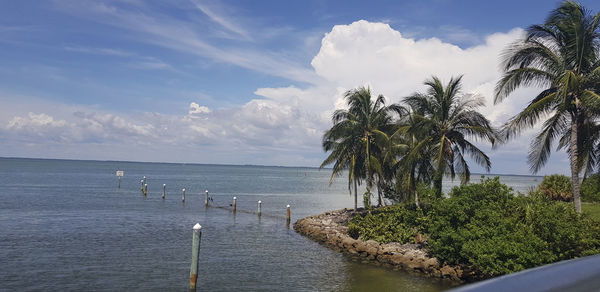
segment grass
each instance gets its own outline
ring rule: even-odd
[[[582,212],[589,215],[596,220],[600,221],[600,203],[583,202],[582,205]]]

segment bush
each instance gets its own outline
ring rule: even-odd
[[[545,176],[543,180],[538,189],[547,197],[554,200],[569,201],[573,200],[571,179],[564,175],[555,174],[553,175]]]
[[[528,196],[515,196],[512,189],[501,183],[497,178],[484,180],[478,184],[471,184],[453,188],[448,198],[433,200],[422,209],[416,209],[413,204],[396,205],[379,209],[363,216],[358,216],[349,221],[349,232],[354,238],[371,239],[384,243],[393,241],[403,243],[411,242],[417,233],[425,233],[430,254],[447,263],[464,265],[486,276],[495,276],[567,259],[600,253],[600,223],[585,214],[581,215],[576,214],[572,204],[551,199],[541,190],[532,191]]]
[[[581,197],[582,201],[591,202],[600,202],[600,174],[594,174],[583,180],[581,187]]]
[[[515,197],[511,189],[501,183],[496,178],[478,184],[456,187],[450,192],[450,198],[437,202],[428,214],[427,229],[429,236],[429,246],[431,254],[446,262],[466,265],[488,276],[495,276],[513,272],[557,261],[599,252],[600,244],[600,227],[589,227],[600,224],[584,216],[580,218],[575,212],[571,204],[549,200],[535,192],[528,196]]]
[[[349,235],[356,239],[359,237],[364,240],[374,240],[383,243],[393,242],[406,243],[411,241],[416,234],[416,226],[418,226],[418,218],[420,215],[418,211],[406,209],[407,205],[397,204],[376,210],[363,216],[357,216],[348,223],[349,231]]]

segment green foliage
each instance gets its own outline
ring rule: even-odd
[[[394,242],[406,243],[412,241],[416,233],[416,225],[418,227],[419,217],[422,217],[422,212],[409,209],[411,205],[397,204],[376,210],[363,216],[357,216],[348,223],[350,237],[359,238],[366,240],[374,240],[381,243]]]
[[[600,203],[599,203],[586,202],[582,203],[582,208],[583,214],[584,214],[595,220],[600,221]]]
[[[568,201],[573,201],[573,189],[571,179],[565,175],[553,174],[554,175],[545,176],[542,182],[539,187],[539,189],[547,198],[555,200]]]
[[[424,233],[428,239],[427,243],[430,254],[447,263],[465,265],[487,276],[495,276],[567,259],[600,253],[600,221],[589,216],[587,212],[579,216],[569,203],[549,199],[542,191],[536,190],[525,196],[515,196],[513,190],[500,182],[497,177],[480,183],[455,187],[449,194],[449,198],[435,199],[435,191],[423,186],[419,187],[420,195],[427,204],[421,204],[422,210],[409,203],[396,205],[375,210],[371,213],[353,218],[348,224],[350,233],[354,238],[371,239],[384,243],[393,241],[403,243],[412,242],[416,233]]]
[[[600,202],[600,174],[593,174],[585,179],[582,183],[581,188],[581,193],[582,201],[591,202]]]
[[[428,214],[429,219],[426,229],[429,234],[429,245],[431,254],[444,261],[456,264],[465,264],[489,276],[494,276],[517,271],[553,262],[590,254],[598,253],[600,246],[600,233],[594,232],[599,227],[589,227],[600,223],[584,216],[580,219],[570,204],[549,200],[540,192],[534,192],[527,196],[514,197],[513,191],[496,178],[486,180],[481,183],[453,188],[450,198],[437,202]]]

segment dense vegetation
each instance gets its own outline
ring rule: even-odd
[[[582,200],[588,202],[600,202],[600,174],[594,174],[584,180],[581,189]]]
[[[480,183],[455,187],[449,194],[448,198],[435,199],[418,209],[412,204],[398,204],[376,210],[363,216],[356,216],[349,224],[349,231],[352,236],[384,242],[396,241],[402,243],[412,243],[416,235],[421,233],[427,240],[427,245],[431,255],[447,263],[463,265],[475,270],[486,276],[494,276],[517,271],[565,259],[600,253],[600,220],[591,218],[585,214],[579,216],[570,205],[560,201],[550,200],[539,192],[535,191],[526,196],[516,194],[496,178],[486,180]]]
[[[555,175],[544,176],[543,180],[538,189],[543,195],[550,199],[556,200],[569,201],[573,201],[573,189],[572,184],[569,177],[564,175],[554,174]]]

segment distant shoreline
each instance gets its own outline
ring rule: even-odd
[[[266,165],[244,164],[233,164],[197,163],[171,162],[145,161],[132,161],[110,160],[81,159],[53,158],[20,157],[0,157],[0,159],[13,160],[33,160],[56,161],[92,162],[137,163],[159,164],[182,165],[188,165],[211,166],[221,166],[242,167],[246,166],[251,167],[278,168],[310,169],[319,170],[319,167],[305,166],[288,166]],[[472,173],[471,176],[472,180],[473,180],[482,175],[489,176],[501,176],[524,177],[534,177],[543,178],[545,175],[535,175],[513,174],[479,173]],[[328,166],[321,170],[332,170]]]

